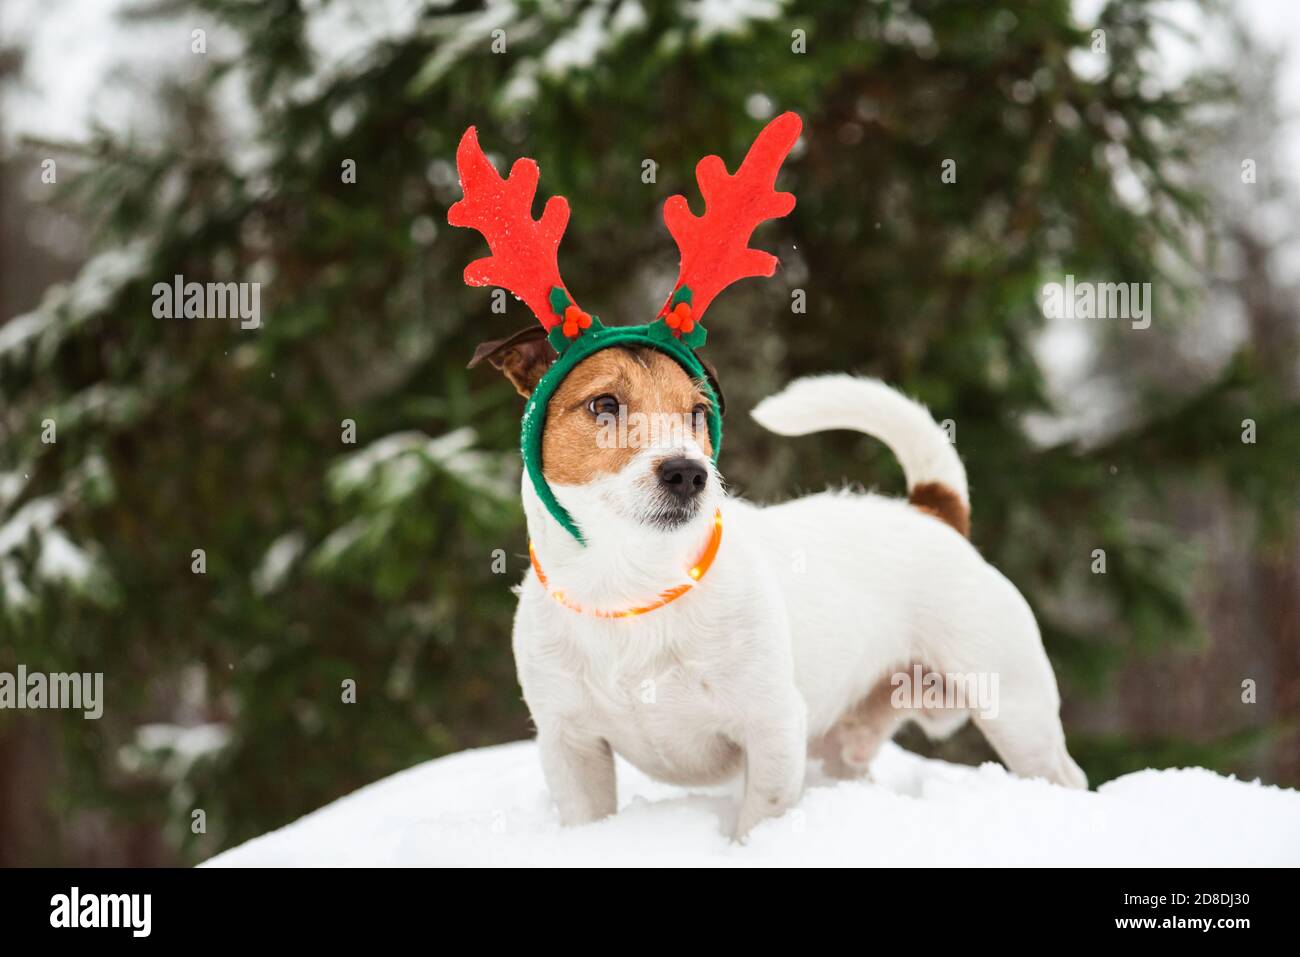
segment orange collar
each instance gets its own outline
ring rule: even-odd
[[[650,612],[671,603],[686,593],[707,573],[717,554],[722,536],[722,519],[720,509],[715,515],[709,540],[700,556],[687,572],[691,581],[673,587],[661,593],[656,600],[648,604],[618,611],[587,609],[568,600],[561,591],[548,591],[551,597],[572,611],[602,618],[629,618]],[[531,564],[543,588],[548,588],[547,579],[537,558],[534,548],[530,540],[529,547]]]

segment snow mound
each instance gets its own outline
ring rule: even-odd
[[[735,818],[739,786],[689,790],[656,782],[619,760],[620,813],[590,826],[562,830],[545,787],[534,742],[522,742],[464,752],[422,764],[366,787],[289,825],[211,858],[207,866],[692,866],[831,865],[854,866],[1294,866],[1300,864],[1300,792],[1222,777],[1205,769],[1147,770],[1124,776],[1087,793],[1013,777],[994,763],[974,768],[925,759],[890,744],[873,764],[873,781],[835,782],[812,772],[798,807],[757,827],[743,847],[726,837]]]

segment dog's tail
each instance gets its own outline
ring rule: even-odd
[[[751,413],[754,419],[769,430],[781,435],[794,436],[835,429],[849,429],[872,435],[889,446],[902,465],[909,490],[909,501],[915,506],[934,515],[968,538],[970,513],[969,495],[965,470],[947,435],[923,406],[878,380],[838,374],[797,379],[778,393],[763,400]]]

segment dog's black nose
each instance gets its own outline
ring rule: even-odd
[[[686,501],[702,492],[707,484],[708,472],[704,465],[683,456],[664,460],[658,467],[659,481],[665,488],[682,501]]]

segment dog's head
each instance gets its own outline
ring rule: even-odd
[[[612,525],[615,534],[626,534],[628,524],[669,531],[685,527],[721,497],[714,461],[721,441],[720,394],[697,350],[707,342],[703,316],[718,293],[738,280],[774,274],[777,257],[748,245],[754,230],[760,223],[787,215],[795,206],[794,196],[774,190],[779,169],[800,135],[801,121],[795,113],[783,113],[763,127],[734,175],[717,155],[704,157],[695,168],[706,211],[695,216],[683,194],[670,197],[664,204],[663,218],[681,253],[677,281],[654,319],[641,325],[608,326],[579,306],[559,274],[557,250],[570,216],[564,197],[551,196],[537,220],[531,214],[540,172],[532,159],[519,159],[503,179],[481,149],[473,126],[463,134],[455,156],[464,197],[447,209],[450,225],[477,230],[487,242],[491,255],[472,261],[464,272],[467,285],[506,288],[530,308],[540,327],[479,347],[474,362],[490,359],[529,400],[523,420],[523,450],[528,483],[542,506],[576,541]]]
[[[629,524],[653,531],[672,532],[714,512],[723,491],[715,465],[708,425],[711,403],[722,395],[711,367],[706,367],[707,381],[694,378],[672,357],[650,346],[613,346],[593,353],[572,368],[548,400],[542,438],[542,472],[559,501],[587,535],[600,535],[602,529],[626,529]],[[502,372],[521,395],[528,397],[557,357],[541,330],[528,329],[509,338],[479,346],[472,365],[485,360]]]

